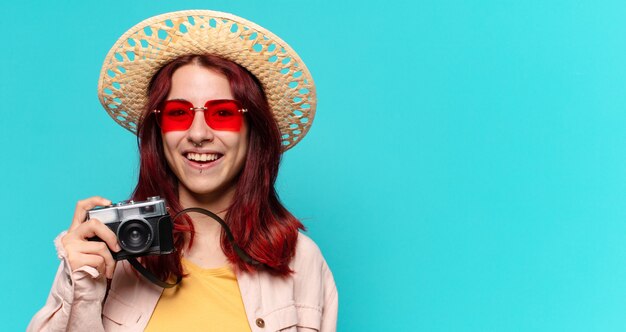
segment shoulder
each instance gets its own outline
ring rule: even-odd
[[[296,246],[296,254],[321,256],[321,251],[317,244],[309,237],[299,231]]]
[[[293,271],[293,278],[297,289],[298,285],[309,287],[313,285],[318,285],[322,289],[329,285],[334,289],[334,279],[331,271],[317,244],[309,237],[299,232],[295,254],[290,266]]]
[[[326,264],[326,263],[319,247],[310,237],[302,233],[298,233],[295,253],[291,265],[292,270],[297,272],[303,269],[320,268]]]

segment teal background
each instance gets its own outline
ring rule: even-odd
[[[339,331],[623,331],[626,327],[626,107],[626,2],[622,1],[362,1],[171,1],[23,1],[0,4],[2,35],[0,58],[0,141],[2,182],[0,196],[3,219],[0,235],[5,263],[1,273],[0,330],[23,330],[34,313],[44,304],[58,263],[51,240],[69,225],[76,200],[95,195],[123,201],[130,193],[137,175],[136,138],[109,119],[96,97],[97,78],[105,54],[120,35],[142,19],[168,11],[201,8],[232,12],[270,29],[296,49],[313,74],[318,88],[319,108],[310,134],[294,149],[285,154],[278,185],[283,202],[305,222],[333,270],[340,294]]]

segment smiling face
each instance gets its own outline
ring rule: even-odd
[[[245,162],[248,144],[248,126],[244,118],[240,130],[214,130],[206,124],[203,110],[196,110],[191,125],[187,130],[169,131],[162,134],[164,153],[169,166],[179,180],[179,196],[206,197],[213,199],[218,199],[233,193],[236,185],[236,180]],[[229,82],[225,76],[218,72],[195,64],[188,64],[179,68],[173,73],[171,81],[171,88],[165,100],[183,100],[191,103],[195,107],[202,107],[210,100],[234,99]]]

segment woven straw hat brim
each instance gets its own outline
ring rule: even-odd
[[[247,20],[231,14],[206,10],[187,10],[168,13],[149,18],[132,27],[118,39],[106,56],[99,78],[98,89],[99,100],[111,117],[123,127],[136,134],[139,119],[146,106],[148,86],[151,78],[162,66],[183,55],[192,54],[213,54],[241,65],[258,78],[267,97],[269,105],[280,128],[283,151],[293,147],[306,135],[314,118],[317,100],[315,86],[309,71],[298,55],[289,45],[269,31]]]

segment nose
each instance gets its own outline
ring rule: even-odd
[[[214,134],[212,130],[205,121],[204,112],[201,108],[195,111],[193,122],[188,130],[188,139],[193,143],[197,144],[201,144],[207,141],[212,141],[214,137]]]

